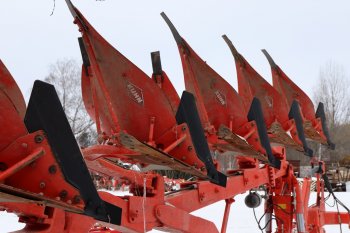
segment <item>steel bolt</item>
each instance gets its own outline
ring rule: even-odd
[[[46,185],[45,182],[40,182],[39,187],[42,189],[44,189]]]
[[[74,196],[73,200],[73,204],[77,204],[80,203],[81,199],[82,198],[78,195],[77,195],[75,196]]]
[[[50,174],[55,174],[57,171],[57,169],[55,165],[51,165],[48,170]]]
[[[59,194],[59,196],[61,199],[65,199],[67,197],[68,193],[66,190],[62,190]]]
[[[42,135],[37,135],[34,137],[34,141],[37,143],[41,143],[44,139]]]

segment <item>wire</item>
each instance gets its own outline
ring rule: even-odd
[[[342,227],[341,225],[342,223],[340,215],[339,205],[342,206],[350,215],[350,211],[348,207],[344,204],[335,196],[334,192],[331,192],[332,195],[337,209],[338,216],[338,220],[340,229],[340,233],[342,233]]]
[[[327,199],[329,198],[331,194],[332,196],[337,209],[338,215],[338,219],[340,230],[341,233],[342,233],[341,218],[340,216],[339,205],[342,206],[350,215],[350,211],[349,208],[338,199],[335,195],[333,191],[330,183],[327,176],[325,175],[323,175],[323,177],[324,183],[329,192],[330,193],[325,200],[329,200]],[[327,202],[326,204],[328,205]]]
[[[258,224],[258,227],[262,233],[263,233],[264,228],[263,230],[260,225],[260,221],[262,218],[266,213],[266,210],[265,212],[262,217],[261,217],[259,221],[258,220],[255,212],[255,208],[253,208],[253,212],[254,216],[255,219],[257,224]],[[267,224],[266,225],[267,227]]]
[[[263,229],[264,231],[267,227],[269,223],[270,224],[272,220],[275,220],[277,224],[279,221],[282,225],[282,229],[283,228],[284,222],[283,220],[272,213],[271,214],[271,218],[267,221],[263,227],[261,225],[261,221],[263,218],[267,213],[267,209],[271,207],[271,206],[275,206],[277,207],[286,214],[290,215],[294,213],[294,210],[292,213],[285,210],[283,208],[276,204],[269,202],[268,201],[268,205],[269,205],[265,210],[264,214],[261,216],[259,220],[258,220],[256,215],[255,208],[253,208],[253,211],[254,217],[258,225],[258,227],[262,233],[263,233]]]
[[[337,198],[336,197],[337,202],[350,214],[350,211],[348,207],[344,204]]]
[[[275,218],[277,223],[277,220],[281,222],[282,223],[282,227],[283,229],[284,221],[282,219],[273,214],[272,215],[274,218],[274,220]]]
[[[331,194],[330,192],[327,196],[327,197],[324,198],[324,202],[327,206],[332,207],[334,207],[336,203],[336,202],[333,198],[333,204],[328,204],[327,202],[331,196]]]
[[[324,200],[326,201],[330,198],[331,194],[330,192]]]
[[[333,204],[331,204],[331,205],[326,202],[327,201],[324,202],[327,206],[332,207],[334,207],[336,204],[337,203],[336,200],[333,200]]]
[[[253,211],[254,217],[258,225],[258,227],[261,231],[263,233],[263,229],[264,231],[267,227],[269,223],[270,224],[272,220],[279,221],[282,223],[282,228],[284,224],[284,223],[281,219],[272,214],[271,215],[272,217],[267,221],[263,227],[260,226],[262,218],[266,215],[267,211],[266,210],[262,216],[261,216],[259,220],[258,220],[256,215],[255,208],[253,208]]]
[[[336,204],[338,215],[338,220],[340,229],[340,233],[342,233],[341,219],[340,214],[338,203],[337,201]]]

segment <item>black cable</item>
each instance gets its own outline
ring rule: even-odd
[[[255,211],[255,208],[253,208],[253,212],[254,216],[255,219],[259,229],[260,229],[261,233],[263,233],[263,229],[261,227],[259,221],[261,220],[258,221]],[[264,216],[266,212],[267,211],[265,211]]]
[[[258,220],[255,212],[255,208],[253,208],[253,211],[255,219],[258,225],[258,227],[261,231],[263,233],[263,230],[265,230],[272,220],[277,220],[277,219],[272,217],[267,221],[263,227],[261,227],[261,224],[260,226],[262,218],[266,215],[267,211],[265,210],[264,214],[261,216],[259,220]]]
[[[338,220],[340,228],[340,232],[342,233],[341,219],[340,215],[339,206],[340,204],[350,215],[350,211],[349,208],[336,197],[331,187],[331,185],[327,176],[325,174],[322,176],[324,181],[325,185],[329,192],[332,196],[336,205],[338,214]],[[330,195],[326,198],[328,199]]]
[[[271,224],[269,223],[273,221],[271,220],[278,220],[275,218],[271,217],[267,222],[263,228],[264,231],[267,227],[269,225],[267,224]],[[272,229],[271,230],[272,232]]]
[[[350,214],[350,211],[348,207],[344,204],[336,197],[334,196],[339,204]]]
[[[275,215],[273,213],[272,215],[274,218],[282,223],[282,225],[284,225],[284,221]],[[276,222],[277,222],[277,221],[276,220]]]
[[[253,208],[253,211],[254,217],[258,225],[258,227],[261,231],[262,232],[267,228],[268,224],[271,224],[269,223],[273,221],[272,220],[278,221],[282,223],[282,225],[284,225],[284,221],[276,216],[272,213],[271,214],[271,218],[267,221],[263,227],[261,225],[261,221],[263,218],[267,213],[267,209],[265,209],[265,211],[263,215],[261,216],[259,220],[258,220],[256,215],[255,208]],[[274,205],[280,207],[278,208],[282,208],[281,207],[275,204],[269,203],[270,206]],[[286,213],[289,215],[292,213],[287,213],[289,212],[283,210],[283,209],[280,210],[282,210]]]
[[[333,201],[334,201],[332,205],[328,204],[325,200],[325,204],[330,207],[334,207],[337,203],[334,199]]]
[[[335,201],[341,205],[344,209],[348,211],[349,214],[350,212],[349,208],[345,207],[347,206],[343,204],[335,195],[332,189],[331,185],[327,176],[328,175],[323,174],[325,175],[322,175],[322,177],[324,181],[324,183],[329,192],[333,197]]]
[[[350,215],[350,211],[348,207],[336,197],[333,191],[329,194],[331,194],[334,200],[337,204],[338,206],[338,204],[341,205]]]
[[[336,204],[338,215],[338,220],[340,229],[340,233],[342,233],[342,229],[341,222],[340,213],[338,203],[337,201]]]
[[[327,197],[324,199],[324,203],[328,206],[330,207],[334,207],[336,205],[336,201],[333,197],[333,204],[331,205],[327,203],[327,202],[331,195],[331,193],[329,193]]]

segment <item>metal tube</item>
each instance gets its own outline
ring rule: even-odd
[[[232,198],[228,198],[230,199],[225,199],[226,204],[225,207],[224,215],[222,223],[221,233],[226,233],[227,226],[230,210],[231,205],[234,201],[234,199]]]

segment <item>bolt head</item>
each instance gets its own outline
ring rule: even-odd
[[[68,192],[66,190],[62,190],[59,194],[59,196],[61,199],[65,199],[68,195]]]
[[[45,182],[40,182],[39,187],[42,189],[44,189],[46,186]]]
[[[50,174],[55,174],[57,171],[57,167],[55,165],[51,165],[48,170]]]
[[[77,204],[80,203],[81,199],[82,198],[78,195],[77,195],[75,196],[74,196],[73,200],[73,204]]]
[[[37,135],[34,137],[34,141],[37,143],[41,143],[44,139],[45,138],[41,135]]]

